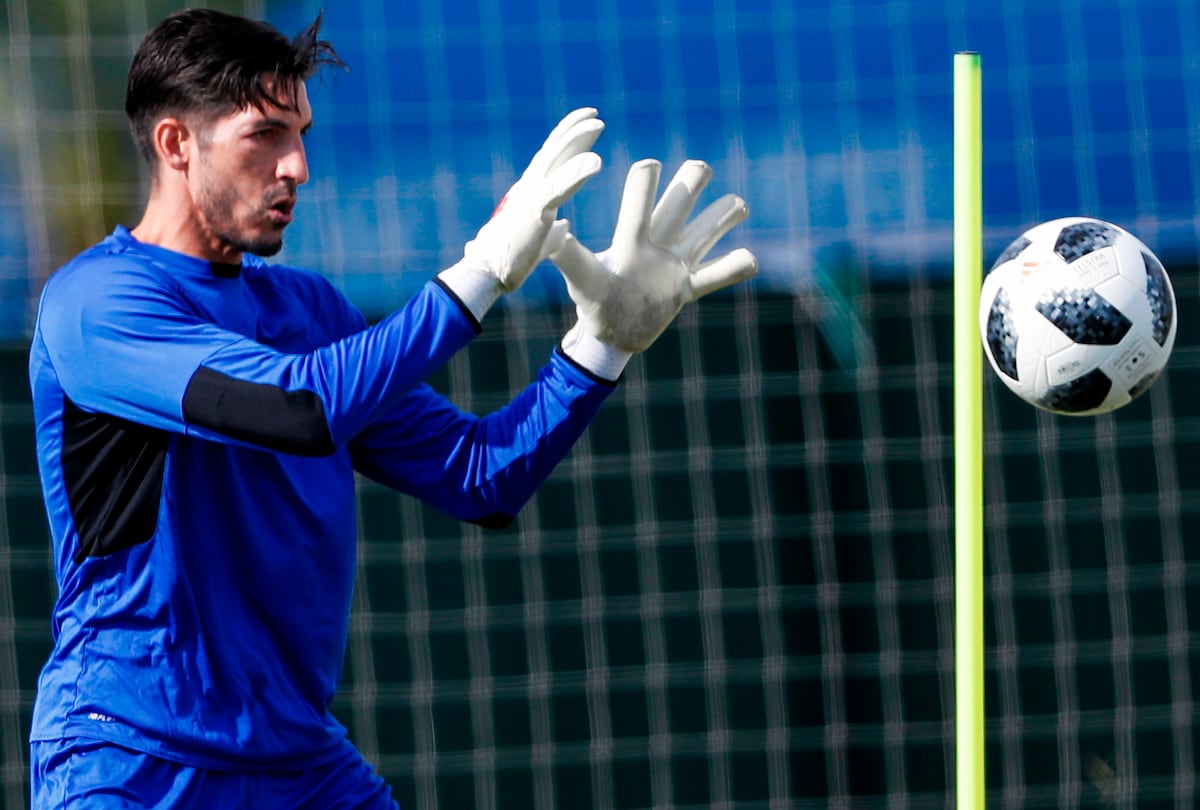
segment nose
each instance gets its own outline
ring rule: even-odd
[[[292,146],[281,158],[277,168],[277,175],[279,179],[294,181],[297,186],[305,184],[309,178],[309,174],[305,149],[302,138],[296,137]]]

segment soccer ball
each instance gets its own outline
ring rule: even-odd
[[[1149,388],[1167,363],[1176,335],[1174,291],[1161,263],[1139,239],[1116,225],[1092,218],[1072,217],[1045,222],[1028,230],[1005,249],[983,281],[979,315],[982,340],[989,364],[1008,388],[1030,403],[1049,412],[1074,415],[1095,415],[1121,407]]]

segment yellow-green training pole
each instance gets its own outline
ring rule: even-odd
[[[958,810],[982,810],[986,801],[985,762],[983,577],[983,477],[982,358],[977,319],[983,260],[982,231],[982,115],[980,54],[971,52],[955,53],[953,77],[954,159],[954,369],[955,549],[956,796]]]

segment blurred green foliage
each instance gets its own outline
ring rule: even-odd
[[[127,69],[141,38],[160,18],[193,4],[173,0],[0,0],[0,106],[15,113],[0,122],[0,182],[19,188],[31,243],[28,247],[31,276],[41,281],[66,259],[100,239],[118,223],[134,225],[144,202],[146,174],[128,132],[123,109]],[[265,3],[248,0],[209,0],[203,5],[260,19],[266,16]]]

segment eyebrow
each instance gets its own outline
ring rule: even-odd
[[[267,117],[259,120],[253,125],[255,129],[263,127],[282,129],[288,129],[292,126],[288,121],[278,118]],[[310,118],[300,129],[301,134],[307,133],[313,127],[313,120]]]

